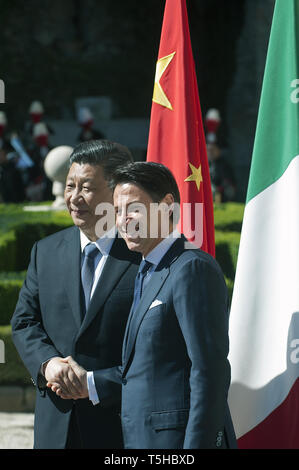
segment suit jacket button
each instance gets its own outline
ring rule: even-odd
[[[217,434],[216,441],[216,447],[221,447],[222,445],[222,440],[223,432],[221,431],[220,430]]]
[[[127,384],[127,379],[125,378],[122,379],[122,384],[125,385]]]

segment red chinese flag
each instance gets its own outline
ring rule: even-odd
[[[147,157],[147,161],[162,163],[171,170],[178,184],[181,197],[181,217],[180,228],[187,238],[205,251],[215,257],[213,203],[205,139],[198,92],[196,75],[189,30],[186,4],[186,0],[166,0],[156,72],[150,123]]]

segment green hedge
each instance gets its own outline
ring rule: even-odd
[[[72,219],[66,211],[57,211],[35,212],[24,211],[22,205],[6,205],[0,204],[0,271],[17,271],[27,269],[30,257],[30,253],[34,242],[46,236],[72,225]]]
[[[232,203],[218,204],[214,204],[214,220],[215,230],[228,232],[241,232],[242,223],[243,219],[244,211],[244,204],[240,203],[236,203],[230,202]]]
[[[13,229],[2,235],[0,231],[0,271],[14,271],[14,267],[16,266],[16,235]]]
[[[11,330],[11,326],[0,326],[0,340],[3,340],[4,344],[5,356],[5,363],[0,363],[0,385],[27,385],[32,384],[30,376],[25,367],[17,352],[12,340]]]
[[[6,205],[0,204],[0,326],[0,337],[4,342],[5,346],[6,364],[0,364],[0,384],[16,384],[23,385],[31,383],[30,378],[12,342],[11,333],[10,320],[15,308],[21,286],[24,281],[32,247],[35,241],[72,225],[71,219],[67,211],[33,212],[25,212],[22,205]],[[234,203],[218,204],[214,207],[216,258],[223,270],[230,298],[232,294],[240,237],[244,208],[244,204]]]
[[[240,233],[236,232],[222,232],[215,230],[216,259],[220,265],[222,269],[225,276],[230,279],[234,280],[238,254],[240,238]]]
[[[17,302],[20,290],[24,281],[19,279],[15,279],[13,280],[0,280],[0,297],[1,301],[0,310],[0,325],[7,325],[9,324]]]

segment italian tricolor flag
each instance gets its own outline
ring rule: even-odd
[[[232,371],[232,380],[229,395],[229,403],[240,448],[299,448],[299,225],[299,0],[276,0],[263,83],[242,231],[230,317],[230,360]]]

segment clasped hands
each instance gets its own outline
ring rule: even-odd
[[[47,381],[47,387],[51,388],[51,390],[63,399],[73,399],[88,398],[87,375],[87,371],[82,367],[70,356],[66,357],[67,358],[55,357],[48,361],[44,368],[44,375]]]

